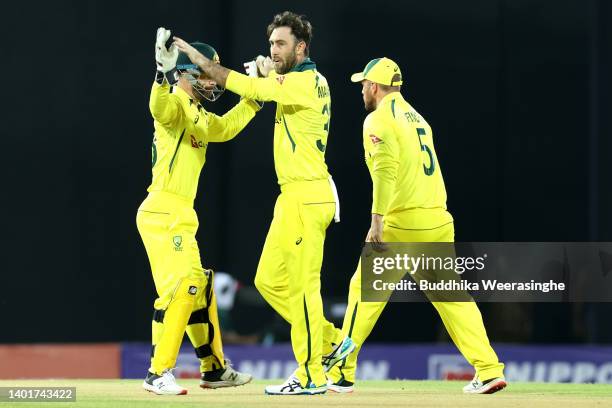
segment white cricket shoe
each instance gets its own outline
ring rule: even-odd
[[[479,380],[478,376],[476,374],[474,378],[470,383],[463,387],[463,392],[469,394],[492,394],[505,388],[507,385],[506,381],[504,377],[499,377],[487,380],[483,382]]]
[[[150,372],[149,371],[143,383],[143,388],[158,395],[186,395],[188,390],[178,385],[174,376],[169,368],[163,372],[161,376]]]
[[[353,386],[354,388],[354,383],[343,379],[335,383],[332,380],[328,379],[327,386],[329,391],[332,391],[338,393],[350,393],[354,391]]]
[[[265,387],[265,393],[269,395],[311,395],[322,394],[327,391],[327,385],[317,386],[313,384],[305,388],[301,384],[297,377],[293,373],[283,384],[279,385],[271,385]]]
[[[339,362],[343,360],[351,353],[356,349],[356,345],[349,336],[346,336],[340,344],[339,344],[328,354],[322,356],[322,364],[324,368],[325,372],[327,372],[334,366]]]
[[[253,378],[251,374],[243,373],[236,371],[232,366],[230,360],[225,360],[225,368],[203,373],[201,378],[200,385],[201,388],[209,388],[216,389],[216,388],[240,386],[249,383]]]

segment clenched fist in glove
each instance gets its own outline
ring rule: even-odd
[[[164,28],[165,27],[160,27],[157,31],[155,47],[155,56],[158,74],[156,76],[156,82],[161,83],[165,77],[170,84],[174,85],[178,80],[179,75],[176,69],[176,63],[179,53],[179,51],[173,43],[168,50],[166,47],[166,43],[171,35],[171,31]]]

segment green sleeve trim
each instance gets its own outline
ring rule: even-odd
[[[177,155],[183,137],[186,129],[183,129],[183,130],[180,136],[174,153],[172,157],[171,161],[169,165],[169,173],[171,172],[173,164]]]
[[[292,137],[288,128],[286,120],[283,112],[281,110],[282,119],[287,135],[292,145],[292,151],[295,152],[296,144]]]

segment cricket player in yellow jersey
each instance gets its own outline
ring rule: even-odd
[[[137,225],[148,255],[158,297],[155,302],[152,329],[152,351],[151,366],[143,384],[146,390],[159,394],[186,394],[187,390],[177,384],[171,370],[174,366],[186,330],[201,363],[201,388],[216,388],[242,385],[250,381],[252,377],[234,370],[224,358],[213,284],[213,271],[202,267],[196,236],[199,221],[193,207],[201,170],[204,164],[208,143],[230,141],[246,126],[260,108],[258,102],[244,99],[226,114],[220,117],[205,110],[201,105],[202,99],[217,100],[223,90],[198,70],[176,47],[165,48],[171,32],[160,28],[157,33],[156,50],[157,74],[151,90],[150,107],[155,129],[152,150],[152,182],[148,189],[149,193],[137,212]],[[192,43],[195,47],[215,61],[219,61],[216,51],[205,43]]]
[[[372,179],[373,191],[371,225],[366,241],[375,243],[390,242],[454,242],[454,228],[453,219],[446,207],[447,196],[439,163],[434,147],[432,131],[428,123],[401,95],[400,88],[402,81],[401,71],[397,64],[388,58],[377,58],[370,61],[361,72],[353,75],[350,80],[362,83],[362,92],[366,110],[370,112],[364,121],[363,130],[363,141],[366,163]],[[489,343],[480,312],[475,302],[432,302],[452,339],[462,354],[476,368],[476,378],[463,389],[467,393],[493,393],[507,386],[503,374],[504,365],[499,362],[496,354]],[[361,269],[360,264],[350,282],[347,311],[345,316],[341,335],[350,336],[360,347],[369,335],[387,302],[361,302]],[[330,390],[341,392],[352,392],[354,380],[358,350],[330,371]]]
[[[279,314],[291,324],[291,341],[298,368],[285,383],[266,387],[265,393],[277,395],[316,394],[327,392],[327,382],[322,363],[324,348],[330,349],[332,340],[340,331],[324,319],[320,286],[320,273],[326,229],[334,218],[339,221],[339,204],[336,190],[327,168],[324,157],[328,138],[331,102],[329,88],[325,77],[317,70],[314,62],[308,58],[312,27],[306,19],[291,12],[285,12],[275,16],[268,28],[271,58],[258,57],[256,65],[261,78],[253,78],[215,64],[184,41],[175,37],[175,44],[210,77],[222,86],[246,98],[277,103],[274,134],[274,152],[275,166],[281,191],[276,203],[273,217],[257,270],[255,284],[262,295]],[[349,338],[333,351],[332,361],[341,360],[355,348]]]

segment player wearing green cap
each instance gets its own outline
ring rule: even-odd
[[[252,380],[251,375],[239,373],[224,359],[213,284],[213,271],[202,267],[196,235],[199,222],[193,206],[200,174],[204,164],[208,143],[230,141],[246,126],[260,108],[257,102],[245,98],[223,116],[218,116],[205,110],[201,104],[203,100],[216,101],[224,90],[207,77],[183,54],[174,47],[165,48],[171,32],[161,27],[157,31],[156,52],[157,72],[150,96],[150,108],[154,121],[155,130],[152,148],[152,182],[148,189],[149,193],[137,212],[137,225],[148,255],[158,297],[155,302],[152,326],[152,350],[151,365],[143,385],[146,390],[158,394],[186,394],[187,390],[177,384],[171,370],[175,365],[180,346],[186,330],[201,364],[202,379],[199,385],[204,388],[215,388],[242,385]],[[191,45],[218,63],[219,56],[211,45],[196,42]]]
[[[362,83],[362,91],[365,108],[369,113],[363,124],[363,141],[366,163],[372,179],[373,193],[371,216],[371,226],[365,241],[379,244],[386,242],[454,242],[454,228],[453,219],[446,206],[447,195],[433,140],[432,129],[426,121],[401,95],[402,76],[399,66],[389,58],[377,58],[370,61],[362,71],[353,75],[350,80]],[[504,388],[506,384],[503,374],[504,365],[499,362],[496,354],[489,343],[480,312],[475,302],[433,302],[452,339],[463,355],[476,368],[476,378],[463,389],[467,393],[492,393]],[[338,392],[352,392],[355,379],[355,372],[358,352],[373,328],[387,302],[361,302],[361,265],[351,279],[348,300],[348,306],[339,340],[348,335],[359,347],[344,362],[332,368],[328,375],[330,379],[327,389]]]

